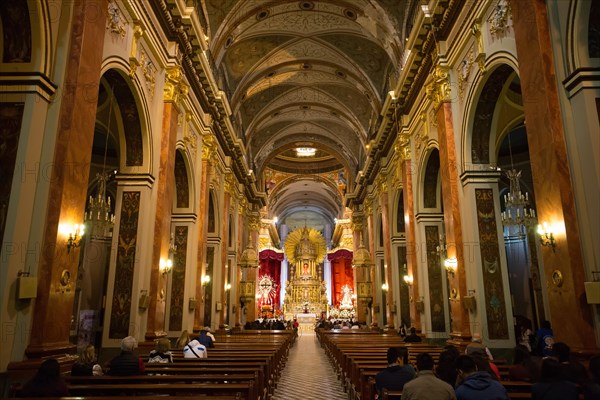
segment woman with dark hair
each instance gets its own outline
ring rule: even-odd
[[[562,366],[555,358],[546,358],[542,361],[541,374],[541,381],[532,385],[532,400],[578,400],[578,389],[576,384],[572,382],[564,380],[562,376]]]
[[[58,361],[52,358],[44,361],[40,366],[36,375],[23,386],[19,393],[19,397],[56,397],[69,396],[68,390],[66,385],[60,374],[60,367]]]
[[[539,381],[539,368],[533,360],[526,346],[522,345],[517,345],[514,349],[513,364],[509,369],[509,379],[512,381],[518,381],[535,382]]]
[[[455,362],[459,355],[459,352],[457,348],[449,345],[445,347],[445,351],[441,352],[438,360],[438,364],[435,372],[438,378],[448,383],[453,387],[455,386],[457,377],[457,371],[455,366]]]

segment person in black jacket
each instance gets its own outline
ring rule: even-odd
[[[137,346],[137,342],[135,338],[131,336],[126,336],[121,343],[121,353],[110,361],[109,375],[120,376],[142,375],[144,371],[144,364],[141,358],[133,352]]]
[[[387,389],[393,391],[401,391],[406,383],[415,377],[414,368],[404,364],[407,362],[407,353],[406,348],[390,347],[387,352],[387,357],[388,367],[380,372],[376,375],[376,386],[380,396],[382,397],[383,389]]]
[[[553,358],[546,358],[542,361],[541,374],[541,382],[532,385],[532,400],[578,400],[579,397],[577,385],[573,382],[566,380],[563,374],[563,367],[558,361]]]
[[[199,336],[197,338],[198,342],[203,345],[208,349],[209,348],[213,348],[215,347],[213,341],[211,337],[207,335],[207,331],[204,327],[200,332]]]

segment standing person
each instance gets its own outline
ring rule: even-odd
[[[406,383],[404,386],[402,394],[402,400],[456,400],[456,396],[452,386],[435,376],[433,372],[434,362],[432,357],[427,353],[420,353],[417,357],[416,361],[417,365],[417,371],[416,378]]]
[[[102,367],[96,363],[96,357],[95,350],[94,346],[90,344],[86,346],[80,354],[78,359],[73,365],[71,371],[71,376],[102,376],[103,372]]]
[[[381,371],[376,376],[376,386],[380,397],[384,389],[395,391],[401,391],[406,383],[414,378],[414,373],[410,373],[405,367],[408,357],[407,352],[405,348],[390,347],[387,352],[387,357],[388,367]]]
[[[535,346],[534,353],[537,355],[544,356],[544,357],[552,355],[552,347],[554,343],[554,335],[549,321],[546,320],[542,321],[540,329],[537,330],[535,337]]]
[[[532,385],[532,400],[578,400],[578,389],[575,383],[565,380],[562,375],[563,369],[560,363],[553,358],[546,358],[542,361],[541,374],[541,381]]]
[[[173,361],[172,354],[170,350],[170,342],[168,338],[159,338],[156,343],[156,349],[152,350],[149,355],[148,363],[172,363]]]
[[[60,374],[60,367],[58,361],[52,358],[44,361],[40,366],[37,372],[33,378],[24,384],[23,388],[19,392],[19,397],[30,397],[34,398],[45,397],[54,397],[69,396],[68,389]]]
[[[142,359],[134,353],[134,350],[137,346],[137,342],[135,338],[131,336],[128,336],[121,340],[121,353],[110,361],[110,368],[108,374],[116,376],[126,376],[139,375],[144,373],[144,364]]]
[[[421,337],[416,334],[416,329],[413,327],[411,327],[410,330],[410,334],[404,338],[404,342],[407,343],[419,343],[422,341]]]
[[[458,371],[458,375],[456,391],[457,400],[509,400],[507,392],[503,385],[492,377],[487,371],[478,371],[476,365],[475,361],[471,356],[465,355],[460,355],[456,361],[456,367]]]

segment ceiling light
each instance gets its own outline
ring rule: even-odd
[[[315,156],[316,152],[316,149],[314,148],[304,147],[300,147],[295,149],[296,151],[296,155],[299,157],[311,157]]]

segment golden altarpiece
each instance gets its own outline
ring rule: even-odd
[[[298,317],[315,318],[325,314],[328,306],[326,290],[326,283],[323,278],[323,263],[326,252],[326,246],[324,238],[318,231],[305,227],[291,232],[288,236],[284,246],[289,265],[289,279],[286,285],[286,290],[284,301],[285,318],[290,319]]]

